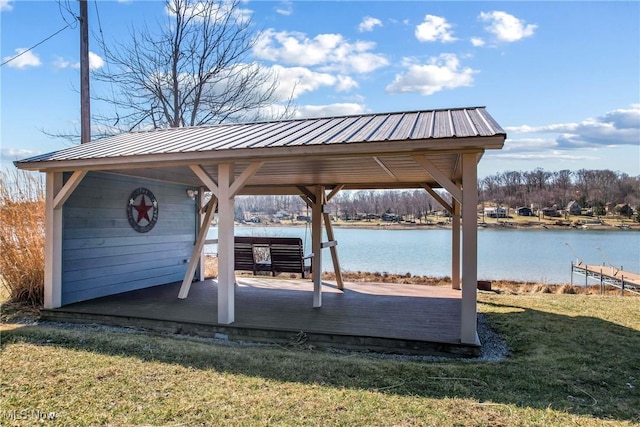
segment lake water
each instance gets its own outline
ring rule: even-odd
[[[636,273],[640,272],[640,232],[625,230],[581,230],[478,229],[478,280],[495,280],[502,279],[556,283],[566,283],[570,281],[570,266],[577,256],[588,264],[610,264]],[[346,271],[363,271],[434,276],[439,277],[451,275],[451,229],[353,229],[334,227],[335,236],[338,243],[338,253],[342,269]],[[284,226],[273,227],[237,226],[235,232],[236,236],[256,236],[301,237],[305,243],[305,253],[309,253],[311,244],[310,229]],[[323,271],[333,271],[329,250],[323,250]],[[211,227],[208,237],[212,239],[217,237],[217,227]],[[207,245],[205,252],[217,253],[216,245]]]

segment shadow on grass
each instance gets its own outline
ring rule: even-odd
[[[410,362],[367,357],[358,354],[344,355],[321,351],[291,349],[275,346],[257,346],[214,345],[200,340],[178,339],[160,335],[131,334],[76,328],[67,329],[44,326],[27,326],[3,332],[1,342],[2,348],[13,342],[22,342],[104,354],[133,357],[141,360],[181,365],[197,369],[259,377],[278,381],[374,391],[381,393],[439,398],[463,398],[541,410],[552,409],[607,419],[640,421],[638,355],[640,347],[640,332],[598,318],[564,316],[513,304],[485,302],[489,310],[485,315],[490,323],[507,341],[512,351],[510,358],[500,362],[478,362],[457,359],[438,362]]]

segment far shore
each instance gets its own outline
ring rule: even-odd
[[[575,230],[640,231],[640,223],[627,221],[613,220],[605,220],[580,223],[563,220],[551,220],[529,221],[513,220],[508,218],[498,220],[492,219],[486,222],[478,223],[478,228],[499,229],[520,229],[543,230]],[[407,223],[363,221],[340,221],[331,222],[334,227],[341,228],[366,229],[451,229],[452,225],[450,221],[415,222]],[[253,227],[303,227],[307,224],[302,221],[295,221],[285,220],[280,222],[262,222],[256,223],[250,222],[236,223],[239,225]]]

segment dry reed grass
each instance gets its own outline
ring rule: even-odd
[[[33,305],[41,305],[43,300],[44,265],[45,219],[44,184],[39,175],[23,171],[15,170],[11,171],[0,171],[0,273],[2,285],[8,292],[8,302],[21,302]]]

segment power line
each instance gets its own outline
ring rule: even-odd
[[[103,29],[101,23],[100,14],[98,8],[98,1],[94,0],[94,2],[98,24],[99,31],[104,55],[105,55],[105,61],[107,69],[107,73],[110,75],[111,74],[110,70],[109,61],[110,63],[109,56],[107,53],[106,46]],[[116,104],[114,106],[115,113],[116,117],[116,120],[113,126],[117,126],[120,120]],[[116,98],[113,86],[113,82],[111,79],[110,83],[110,87],[112,94],[112,100]]]
[[[63,31],[68,28],[76,22],[71,22],[56,32],[29,48],[8,59],[0,64],[0,67],[16,59],[22,55],[32,50],[47,41]]]

